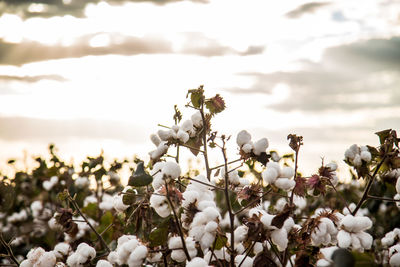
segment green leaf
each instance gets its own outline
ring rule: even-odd
[[[215,241],[215,245],[214,248],[215,250],[219,250],[223,248],[227,243],[227,237],[223,235],[218,234]]]
[[[95,218],[97,218],[98,208],[96,203],[89,203],[88,205],[82,208],[82,210],[85,214],[94,219]]]
[[[192,105],[196,108],[200,108],[203,100],[203,94],[204,92],[202,84],[198,89],[193,89],[188,91],[188,94],[190,94],[190,97]]]
[[[138,187],[149,185],[153,181],[153,177],[144,171],[144,163],[142,162],[139,163],[138,164],[136,170],[134,173],[129,179],[128,185]]]
[[[200,148],[202,145],[202,140],[200,138],[196,137],[192,138],[190,138],[186,143],[187,147],[188,146],[193,148],[189,148],[193,155],[197,156],[199,153]]]
[[[154,229],[149,235],[150,245],[156,247],[154,246],[159,246],[165,244],[166,244],[168,237],[168,226],[160,228],[158,228]]]
[[[126,205],[131,205],[136,202],[136,196],[135,192],[131,189],[130,189],[126,191],[122,198],[123,203]]]
[[[380,140],[380,144],[382,145],[389,136],[391,131],[393,130],[391,129],[388,129],[374,133],[377,135],[378,135],[378,136]]]
[[[374,263],[374,259],[370,254],[366,253],[352,252],[354,253],[352,253],[355,260],[355,267],[370,266],[376,266]]]
[[[66,191],[62,191],[64,192],[61,192],[57,194],[57,198],[59,202],[62,202],[66,200],[68,196],[68,192]]]

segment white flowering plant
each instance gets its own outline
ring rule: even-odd
[[[0,182],[0,257],[2,266],[99,266],[103,267],[116,266],[330,266],[400,266],[400,167],[399,140],[394,129],[377,132],[381,144],[377,147],[352,145],[344,153],[344,161],[348,164],[353,178],[350,183],[344,183],[337,171],[338,163],[332,162],[317,167],[315,173],[308,176],[302,174],[298,165],[299,154],[303,143],[303,137],[293,134],[288,135],[289,146],[294,153],[281,156],[274,150],[269,150],[270,143],[266,137],[255,141],[247,130],[242,130],[233,139],[229,134],[213,131],[213,118],[226,109],[224,99],[218,94],[210,98],[205,97],[204,87],[188,90],[186,107],[193,111],[189,119],[184,120],[181,111],[175,106],[172,126],[164,126],[149,137],[156,148],[149,152],[150,160],[146,163],[139,159],[107,162],[102,155],[87,158],[78,168],[59,159],[53,145],[49,146],[50,159],[36,158],[37,167],[29,171],[16,171],[13,177],[2,176]],[[190,165],[186,174],[181,171],[182,149],[186,149],[203,162],[204,168]],[[211,167],[210,153],[220,153],[223,164]],[[126,186],[120,181],[123,168],[129,168],[132,173]],[[228,151],[227,144],[236,141],[237,151]]]

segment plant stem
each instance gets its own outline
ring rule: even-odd
[[[207,150],[207,127],[204,112],[204,97],[202,100],[200,112],[202,118],[203,128],[202,134],[203,146],[204,150],[203,152],[206,170],[207,178],[210,182],[211,176],[211,170],[209,166]]]
[[[368,194],[367,198],[371,199],[382,200],[380,201],[396,202],[400,202],[400,199],[394,199],[382,197],[369,195]]]
[[[81,217],[82,217],[91,229],[95,234],[102,245],[108,252],[108,253],[112,251],[110,249],[107,245],[105,241],[102,237],[96,230],[88,220],[84,214],[83,214],[75,200],[74,200],[68,192],[68,199],[71,204],[72,202],[72,204]]]
[[[18,266],[20,266],[20,264],[16,257],[15,256],[9,244],[5,241],[1,232],[0,233],[0,242],[5,248],[7,252],[7,256]],[[8,265],[11,266],[13,265]]]
[[[210,168],[211,171],[225,166],[225,164],[223,164]],[[241,161],[242,159],[240,158],[235,160],[234,160],[227,163],[228,164],[230,164]]]
[[[219,190],[223,190],[225,189],[211,184],[206,183],[196,179],[188,177],[183,177],[186,179],[202,184],[213,188]]]
[[[225,189],[224,187],[225,198],[227,203],[229,216],[230,222],[230,228],[231,240],[230,238],[231,246],[231,253],[230,266],[232,267],[236,266],[234,264],[235,254],[234,233],[234,214],[233,214],[230,200],[229,195],[228,185],[229,185],[228,164],[226,153],[225,142],[223,139],[223,143],[222,152],[225,164],[224,163],[225,173]]]
[[[247,252],[245,256],[240,263],[238,267],[240,267],[251,252],[253,248],[255,245],[256,241],[253,241],[253,242],[250,247],[249,247]]]
[[[166,197],[169,204],[173,212],[174,217],[178,230],[181,240],[184,252],[188,261],[192,260],[191,259],[188,251],[186,245],[180,221],[177,215],[173,204],[170,198],[167,182],[165,180],[166,193]]]
[[[126,224],[129,225],[131,223],[133,216],[136,212],[143,204],[145,200],[144,198],[135,209],[134,212],[133,210],[129,217]]]
[[[376,168],[372,176],[368,182],[364,192],[354,211],[351,214],[354,216],[361,207],[364,202],[368,199],[368,194],[374,180],[380,168],[383,164],[386,158],[386,154],[379,163]]]
[[[343,200],[344,204],[349,212],[350,214],[351,212],[351,211],[348,205],[346,200],[337,190],[329,178],[328,177],[328,181],[338,196]]]

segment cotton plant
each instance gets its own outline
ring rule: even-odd
[[[371,235],[365,231],[372,227],[372,223],[371,219],[365,216],[354,216],[350,214],[345,216],[341,219],[339,223],[340,229],[337,235],[338,246],[342,248],[347,248],[351,247],[354,250],[364,251],[366,249],[371,249],[373,239]]]
[[[56,263],[56,258],[55,254],[51,251],[47,251],[47,252],[42,248],[41,247],[37,247],[30,250],[27,255],[27,259],[21,262],[20,266],[23,267],[53,267]]]
[[[287,191],[293,189],[296,184],[296,182],[292,179],[294,175],[294,170],[293,168],[288,166],[280,167],[279,163],[273,162],[269,162],[268,164],[267,162],[266,170],[262,172],[262,177],[265,183],[270,184],[272,184],[277,187],[283,190]]]
[[[356,167],[361,167],[364,161],[366,163],[371,162],[372,156],[367,146],[358,146],[357,144],[353,144],[352,146],[345,151],[345,158]]]
[[[126,264],[131,267],[138,267],[142,265],[146,258],[149,252],[147,247],[134,235],[124,235],[119,237],[117,242],[117,246],[115,250],[109,253],[107,259],[111,264],[115,264],[122,265]]]

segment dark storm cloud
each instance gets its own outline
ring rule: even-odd
[[[67,120],[49,120],[19,117],[0,117],[0,139],[8,141],[31,140],[48,141],[58,141],[72,137],[96,139],[117,139],[127,141],[138,141],[138,139],[146,140],[146,133],[136,126],[132,124],[113,121],[104,121],[89,119]]]
[[[216,40],[207,37],[200,33],[182,33],[183,43],[181,48],[178,52],[173,50],[171,42],[162,38],[151,36],[146,36],[142,38],[128,36],[112,33],[97,33],[81,37],[75,40],[75,44],[70,46],[54,45],[47,45],[32,41],[26,41],[19,43],[8,43],[0,40],[0,65],[22,65],[27,63],[67,58],[78,58],[86,56],[117,55],[123,55],[127,56],[141,54],[162,54],[177,53],[195,55],[207,57],[230,55],[248,56],[262,53],[264,50],[264,46],[252,46],[248,47],[247,51],[241,52],[237,51],[230,47],[219,44]],[[90,40],[98,34],[107,35],[110,41],[109,45],[101,47],[94,47],[90,46]]]
[[[50,80],[57,81],[61,82],[66,81],[68,80],[59,75],[46,75],[26,76],[20,76],[4,75],[0,75],[0,83],[3,82],[17,81],[19,82],[34,83],[43,80]]]
[[[184,0],[72,0],[70,1],[56,0],[0,0],[0,15],[4,13],[8,13],[17,14],[23,18],[36,17],[47,17],[67,15],[71,15],[77,17],[84,17],[84,12],[86,5],[90,3],[95,4],[104,1],[112,5],[121,5],[125,3],[134,2],[145,2],[152,3],[158,5],[164,5],[169,3],[178,2]],[[36,12],[29,9],[29,8],[32,3],[37,4],[45,4],[45,9],[41,12]],[[208,3],[208,0],[191,0],[192,2],[203,3]]]
[[[267,98],[271,93],[274,87],[280,83],[288,84],[291,91],[291,96],[282,102],[268,107],[284,111],[298,110],[309,111],[316,111],[332,109],[343,110],[354,110],[366,108],[385,107],[400,107],[400,91],[398,87],[400,83],[400,37],[394,37],[390,39],[375,39],[329,48],[324,53],[321,62],[317,63],[303,61],[303,67],[300,71],[289,72],[283,71],[266,74],[258,73],[242,73],[242,75],[253,77],[256,82],[249,88],[232,88],[227,90],[236,93],[265,93]]]
[[[322,7],[331,4],[329,3],[314,2],[310,2],[305,4],[304,4],[291,11],[287,13],[286,12],[286,17],[293,19],[298,18],[305,14],[313,13],[318,9]]]

